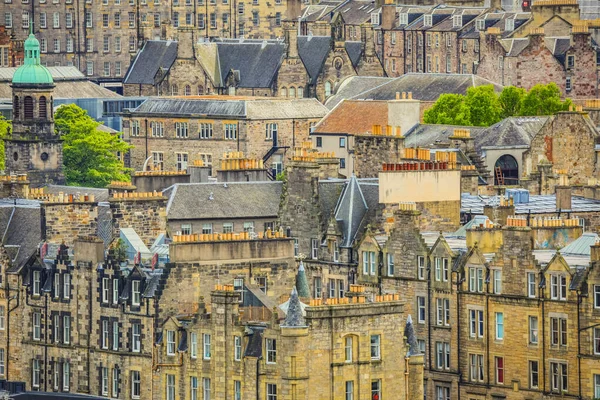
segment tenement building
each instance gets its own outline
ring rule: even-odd
[[[297,19],[300,15],[300,0],[275,0],[271,2],[255,0],[249,2],[230,0],[215,2],[207,0],[195,2],[179,0],[165,1],[143,1],[110,0],[78,2],[71,0],[58,0],[46,2],[7,0],[0,5],[0,14],[5,17],[1,24],[18,40],[25,39],[32,23],[35,33],[40,39],[43,62],[49,66],[62,65],[75,65],[88,76],[100,82],[119,84],[128,68],[130,59],[147,40],[155,39],[170,40],[176,39],[179,30],[192,29],[200,37],[215,37],[236,38],[240,37],[273,38],[282,36],[282,20],[287,19]]]
[[[214,97],[200,99],[172,98],[150,98],[137,108],[125,114],[124,129],[125,139],[134,146],[130,153],[131,167],[142,171],[146,160],[150,159],[149,164],[158,170],[178,171],[187,170],[194,160],[200,160],[207,166],[220,166],[226,152],[243,152],[247,157],[262,160],[264,165],[270,165],[276,172],[281,172],[284,161],[290,157],[289,149],[308,139],[310,128],[326,114],[327,109],[315,99],[279,99]]]

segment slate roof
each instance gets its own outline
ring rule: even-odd
[[[367,204],[357,180],[354,174],[345,186],[344,191],[336,207],[335,218],[342,232],[342,240],[341,247],[351,247],[354,241],[357,231],[368,208]]]
[[[166,71],[170,69],[174,62],[177,56],[177,51],[178,43],[175,41],[153,40],[148,40],[135,57],[126,74],[124,80],[124,84],[154,84],[156,75],[160,68]]]
[[[287,99],[259,99],[246,102],[246,111],[248,119],[256,120],[267,119],[271,120],[276,119],[292,119],[321,118],[327,114],[328,109],[315,98]]]
[[[453,135],[454,129],[458,128],[462,129],[467,128],[471,130],[471,136],[476,138],[480,132],[486,128],[476,127],[469,127],[438,124],[418,124],[405,133],[405,145],[409,147],[429,147],[433,146],[437,143],[444,142],[449,142],[449,137]]]
[[[415,332],[414,333],[414,328],[411,315],[409,313],[406,323],[404,333],[408,347],[409,347],[407,356],[421,354]]]
[[[485,224],[487,220],[489,220],[488,216],[482,215],[476,215],[476,216],[464,225],[460,227],[457,231],[447,236],[450,236],[460,238],[466,238],[466,231],[474,226],[478,226],[482,224]]]
[[[577,267],[573,273],[569,289],[572,290],[583,290],[587,294],[587,285],[584,285],[587,279],[589,273],[589,269],[585,267]]]
[[[337,134],[344,133],[353,135],[356,134],[362,134],[371,131],[373,125],[376,124],[384,126],[388,124],[388,105],[386,101],[370,101],[348,100],[343,100],[332,110],[316,125],[314,131],[310,134]]]
[[[502,43],[507,50],[506,57],[515,57],[519,55],[529,44],[529,38],[517,38],[513,39],[507,39],[502,41]]]
[[[268,88],[272,85],[285,54],[285,44],[280,41],[254,40],[224,40],[217,42],[219,63],[222,80],[225,80],[230,71],[239,71],[239,82],[238,86],[241,88]]]
[[[306,323],[303,313],[303,309],[301,305],[295,285],[289,298],[287,307],[285,320],[281,326],[282,328],[286,328],[305,327]]]
[[[298,36],[297,40],[299,56],[303,63],[309,75],[311,84],[315,84],[322,69],[325,61],[331,48],[331,36],[310,36]]]
[[[351,61],[354,68],[357,68],[362,54],[362,42],[358,41],[345,41],[345,48]]]
[[[533,138],[542,128],[548,119],[548,117],[540,116],[542,117],[509,117],[483,130],[472,130],[472,136],[474,136],[474,144],[478,153],[482,148],[489,147],[529,146]]]
[[[265,218],[273,218],[277,217],[283,182],[259,182],[221,183],[177,184],[166,189],[164,193],[169,199],[167,206],[167,216],[168,220],[204,219]]]
[[[334,16],[337,12],[341,16],[346,24],[351,25],[359,25],[365,23],[370,22],[371,18],[371,13],[379,9],[374,0],[351,0],[341,3],[334,11]]]
[[[204,115],[210,117],[245,117],[245,101],[241,100],[220,100],[212,99],[208,100],[179,98],[150,98],[133,111],[134,114],[171,115],[187,115],[191,114]]]
[[[249,326],[248,329],[252,332],[248,335],[249,337],[248,342],[245,350],[244,357],[255,357],[257,358],[262,357],[262,345],[263,341],[264,327],[254,326]]]
[[[9,273],[15,273],[19,271],[28,260],[32,254],[36,253],[42,240],[41,219],[41,209],[38,202],[34,201],[20,200],[16,200],[16,207],[13,200],[9,199],[0,199],[0,228],[1,240],[13,262],[12,266],[6,270]]]
[[[330,110],[343,99],[394,100],[397,92],[412,92],[413,98],[423,101],[436,101],[440,95],[445,93],[466,94],[467,88],[492,84],[498,92],[502,90],[502,86],[475,75],[465,74],[410,73],[394,78],[377,78],[373,82],[370,77],[355,76],[348,78],[338,89],[335,95],[330,97],[325,104]],[[355,85],[360,85],[364,90],[357,92]]]

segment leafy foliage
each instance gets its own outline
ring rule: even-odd
[[[495,93],[493,84],[469,88],[466,95],[448,94],[441,95],[434,105],[424,112],[424,123],[472,126],[490,126],[508,117],[519,116],[552,115],[560,111],[567,111],[572,104],[570,99],[561,100],[560,91],[555,82],[545,85],[539,84],[535,86],[528,92],[523,89],[512,86],[505,87],[500,94]]]
[[[5,166],[4,147],[4,140],[2,140],[8,136],[10,130],[12,129],[10,121],[6,120],[3,116],[0,116],[0,170],[4,170]]]
[[[121,160],[117,157],[117,153],[124,153],[132,147],[124,142],[120,136],[97,129],[100,124],[88,115],[86,111],[72,104],[61,106],[55,114],[55,129],[60,133],[63,140],[63,158],[66,180],[69,185],[96,187],[105,187],[112,181],[129,181],[128,171],[124,166]]]
[[[470,110],[466,104],[464,96],[455,94],[442,94],[432,107],[425,111],[424,116],[425,123],[434,124],[471,125],[471,119]]]

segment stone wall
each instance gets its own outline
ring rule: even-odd
[[[525,173],[529,175],[533,172],[537,172],[539,166],[548,162],[552,164],[551,169],[567,170],[572,184],[587,184],[588,179],[597,177],[595,145],[597,132],[588,116],[583,113],[575,112],[560,112],[546,122],[542,128],[531,141],[530,149],[523,154]],[[539,191],[553,193],[553,187],[546,191],[542,186]]]
[[[98,202],[74,202],[72,203],[42,203],[42,231],[46,241],[53,243],[59,244],[63,242],[69,245],[73,244],[76,239],[80,237],[87,237],[97,235],[98,229]]]
[[[403,155],[404,143],[404,137],[391,137],[379,135],[355,135],[354,158],[355,172],[356,178],[372,178],[377,177],[383,163],[399,163]]]
[[[113,236],[118,237],[120,228],[133,228],[140,237],[146,246],[150,247],[159,234],[166,232],[166,210],[167,198],[160,195],[150,198],[110,198],[110,208],[112,213],[113,227]]]

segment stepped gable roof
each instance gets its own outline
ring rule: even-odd
[[[126,74],[124,80],[124,84],[147,84],[151,85],[155,83],[155,77],[160,69],[167,71],[171,68],[177,56],[177,50],[178,44],[176,41],[154,40],[145,41],[143,48],[137,53]]]
[[[172,220],[235,218],[272,218],[277,217],[283,182],[275,181],[269,182],[248,182],[181,184],[172,185],[163,192],[169,199],[167,206],[167,219]]]
[[[241,88],[267,88],[271,87],[276,76],[285,54],[285,45],[282,41],[266,40],[217,40],[218,54],[218,60],[220,68],[221,78],[224,82],[231,71],[235,71],[239,78],[239,82],[237,86]]]
[[[331,36],[310,36],[298,36],[297,40],[298,46],[298,53],[309,75],[311,84],[316,84],[318,77],[322,70],[325,61],[331,49]]]

